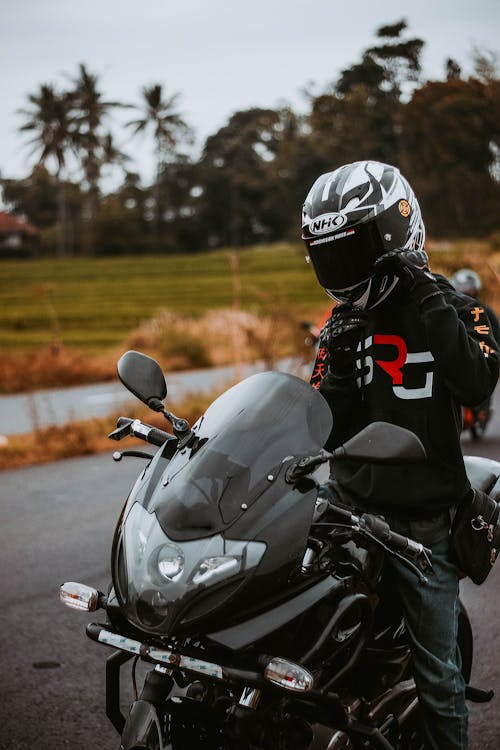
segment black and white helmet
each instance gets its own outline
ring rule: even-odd
[[[384,299],[397,284],[397,278],[378,275],[374,269],[375,261],[387,252],[398,251],[411,254],[413,263],[424,268],[429,262],[424,248],[425,230],[418,202],[412,189],[396,167],[375,161],[359,161],[341,167],[332,172],[323,174],[315,181],[304,202],[302,216],[302,235],[319,282],[335,300],[366,308],[373,307]]]
[[[451,277],[450,281],[456,290],[473,298],[477,297],[481,289],[482,285],[481,279],[477,273],[471,269],[467,268],[462,268],[455,272],[455,274]]]

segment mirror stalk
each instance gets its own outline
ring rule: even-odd
[[[303,457],[292,463],[286,471],[286,481],[291,483],[313,471],[316,467],[330,460],[350,460],[378,464],[402,464],[420,462],[426,460],[426,451],[419,438],[409,430],[392,424],[378,421],[370,424],[343,444],[330,452],[323,449],[316,455]]]
[[[189,442],[194,434],[189,425],[188,421],[185,419],[176,417],[174,414],[165,409],[165,407],[161,400],[157,398],[150,398],[147,403],[148,407],[157,412],[162,413],[172,426],[174,434],[179,440],[179,448],[185,447]]]
[[[147,404],[148,408],[149,408],[157,412],[164,413],[165,413],[165,408],[163,403],[161,399],[155,397],[148,399]]]

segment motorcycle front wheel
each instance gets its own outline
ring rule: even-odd
[[[212,709],[198,701],[184,699],[178,702],[170,701],[165,714],[165,729],[166,741],[165,750],[225,750],[225,744],[222,729]]]
[[[221,728],[212,711],[198,701],[168,701],[164,710],[158,711],[152,703],[138,700],[133,705],[122,734],[119,750],[225,750]]]

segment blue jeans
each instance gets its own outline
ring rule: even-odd
[[[417,540],[432,550],[435,576],[428,576],[428,583],[422,586],[414,574],[393,558],[387,559],[393,572],[412,646],[413,668],[428,747],[432,750],[467,750],[467,736],[468,714],[465,698],[465,686],[461,671],[461,663],[457,640],[459,605],[458,595],[459,591],[457,569],[449,559],[449,518],[447,513],[425,521],[402,521],[386,518],[394,531]]]

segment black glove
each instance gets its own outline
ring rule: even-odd
[[[427,254],[415,253],[408,251],[392,251],[383,255],[375,262],[374,267],[378,273],[392,274],[399,278],[402,287],[414,300],[420,306],[427,300],[442,293],[426,263]]]
[[[367,320],[367,314],[362,310],[345,305],[333,309],[332,314],[321,330],[320,337],[320,346],[325,346],[328,350],[331,370],[339,377],[346,377],[354,374],[357,346],[363,335]]]

